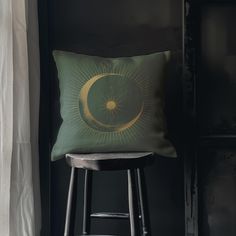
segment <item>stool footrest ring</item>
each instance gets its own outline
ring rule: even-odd
[[[119,213],[105,212],[101,212],[99,213],[93,213],[90,215],[92,219],[93,218],[99,218],[108,219],[106,218],[113,219],[129,219],[129,213]]]

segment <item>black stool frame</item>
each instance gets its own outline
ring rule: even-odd
[[[83,214],[82,235],[90,235],[90,230],[91,218],[116,219],[128,219],[130,222],[130,236],[151,236],[149,214],[147,204],[146,188],[146,184],[144,172],[144,168],[138,167],[140,168],[134,168],[126,169],[127,173],[128,181],[128,197],[129,213],[109,213],[104,212],[98,213],[91,213],[91,202],[92,188],[93,170],[89,169],[85,169],[84,185],[83,210]],[[67,206],[65,223],[65,227],[64,236],[72,236],[73,234],[75,222],[76,197],[77,189],[77,177],[79,168],[72,165],[71,170],[70,184],[69,186]]]

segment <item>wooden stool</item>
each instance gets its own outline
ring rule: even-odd
[[[148,210],[146,199],[146,193],[145,178],[143,168],[153,162],[153,153],[147,152],[143,152],[141,153],[111,153],[77,154],[67,154],[66,157],[67,162],[71,168],[71,175],[68,196],[66,215],[64,236],[72,236],[73,234],[69,232],[73,227],[70,227],[71,209],[76,207],[72,206],[73,198],[75,199],[75,193],[74,188],[76,185],[76,178],[78,169],[85,169],[84,192],[83,218],[82,235],[90,235],[90,222],[91,218],[116,219],[129,219],[130,223],[130,236],[151,236]],[[98,171],[115,170],[127,170],[128,176],[128,193],[129,213],[91,213],[91,201],[92,179],[92,174],[94,170]],[[73,226],[75,220],[73,218]],[[140,219],[141,221],[141,228],[140,225]]]

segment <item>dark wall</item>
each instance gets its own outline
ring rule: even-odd
[[[159,50],[168,49],[177,49],[181,44],[179,30],[181,18],[181,1],[166,0],[154,1],[145,1],[141,0],[135,1],[124,1],[126,0],[114,1],[104,0],[100,1],[90,0],[86,1],[84,0],[76,1],[72,0],[68,1],[55,1],[51,0],[51,10],[50,14],[52,18],[53,24],[52,28],[53,32],[52,38],[54,47],[76,47],[77,50],[107,56],[130,55]]]
[[[236,214],[236,154],[235,150],[236,142],[236,79],[236,30],[233,25],[236,20],[236,4],[231,2],[224,1],[224,3],[214,3],[214,2],[203,4],[199,9],[199,35],[198,39],[199,51],[197,90],[197,109],[198,131],[201,145],[198,149],[199,189],[199,234],[203,236],[231,236],[236,235],[236,228],[235,224]]]
[[[236,205],[235,201],[236,197],[236,153],[234,148],[204,148],[199,154],[199,166],[201,171],[199,177],[199,216],[199,234],[205,236],[219,236],[223,235],[228,236],[234,236],[236,233],[236,227],[235,223],[236,215]]]
[[[236,4],[217,4],[212,3],[210,4],[206,4],[201,7],[199,13],[199,24],[200,29],[199,36],[199,48],[200,56],[198,65],[199,69],[198,71],[199,75],[198,90],[202,92],[198,94],[198,106],[199,118],[198,122],[201,129],[200,132],[206,134],[220,133],[223,134],[236,134],[236,111],[235,107],[236,95],[236,79],[236,31],[233,25],[236,20]]]
[[[173,58],[172,80],[167,82],[167,108],[168,123],[171,138],[181,152],[181,141],[179,136],[182,111],[181,83],[179,75],[179,70],[181,43],[181,1],[167,0],[154,1],[122,0],[116,1],[104,0],[100,1],[90,0],[50,0],[48,9],[49,25],[49,52],[54,49],[61,49],[96,55],[113,57],[143,54],[171,49],[176,52]],[[152,230],[153,235],[168,236],[184,236],[184,201],[182,156],[175,160],[158,157],[154,165],[146,169],[149,202]],[[127,184],[126,174],[122,172],[108,173],[95,173],[93,200],[93,210],[98,211],[110,211],[115,210],[127,212]],[[51,236],[59,236],[63,234],[65,211],[69,177],[69,169],[63,160],[51,163]],[[59,112],[58,87],[54,63],[50,57],[51,103],[51,145],[54,142],[60,122]],[[102,222],[92,221],[92,231],[98,233],[118,233],[122,235],[129,235],[129,226],[127,222],[116,221]],[[78,180],[80,193],[78,199],[82,199],[80,184],[84,180],[81,173]],[[79,222],[82,217],[77,216]],[[80,228],[80,222],[76,227]]]
[[[236,6],[235,1],[227,0],[208,0],[194,1],[189,1],[186,29],[186,35],[185,39],[186,45],[186,63],[191,73],[188,80],[190,91],[190,106],[191,116],[189,116],[193,124],[192,134],[194,143],[191,147],[194,151],[193,157],[189,156],[191,166],[188,165],[191,192],[191,202],[188,206],[187,228],[186,226],[187,234],[195,236],[229,236],[236,235],[235,218],[236,210],[236,196],[235,192],[236,188],[236,163],[235,148],[236,144],[235,121],[235,104],[236,106],[235,93],[236,89],[235,82],[236,73],[235,43],[236,31],[234,25],[236,18]]]

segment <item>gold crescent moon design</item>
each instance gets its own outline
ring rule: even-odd
[[[97,120],[92,114],[89,109],[88,102],[87,103],[89,91],[90,89],[96,81],[104,77],[109,76],[118,75],[120,74],[112,73],[103,73],[94,76],[85,83],[81,89],[79,97],[79,99],[83,107],[81,110],[83,111],[82,118],[84,118],[83,115],[84,115],[86,119],[85,122],[91,127],[97,130],[109,132],[120,132],[124,130],[133,126],[140,117],[143,111],[143,103],[139,112],[133,119],[126,123],[117,125],[111,125],[105,124]]]

